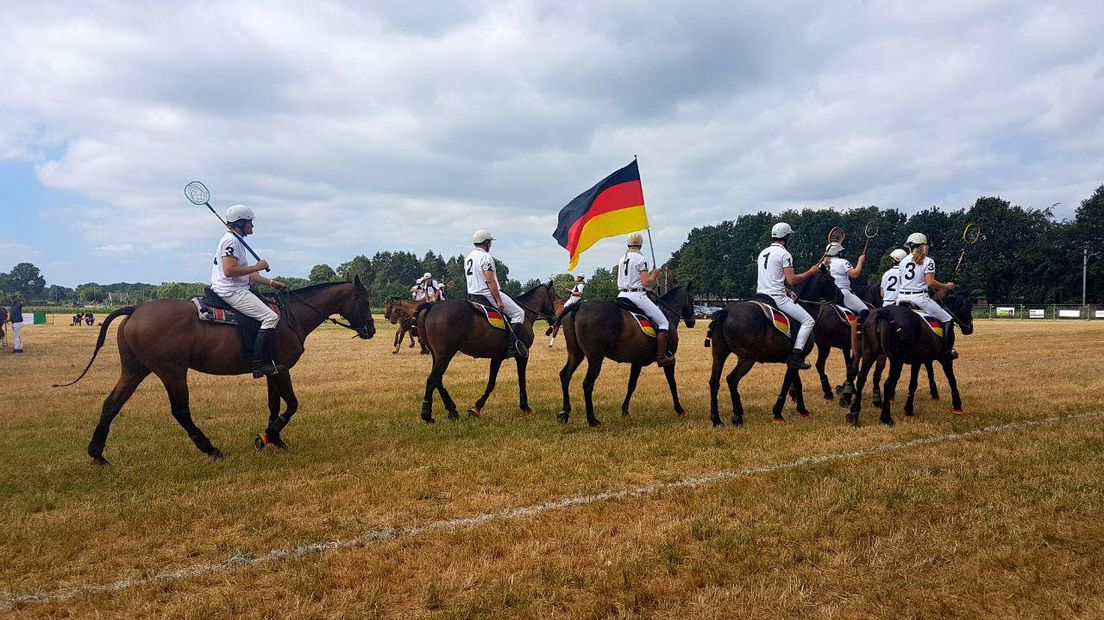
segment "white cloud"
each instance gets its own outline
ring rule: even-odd
[[[212,189],[213,205],[247,202],[258,211],[257,238],[281,273],[306,273],[312,265],[388,248],[459,253],[475,228],[491,228],[501,240],[495,251],[522,277],[563,270],[567,255],[550,239],[558,207],[638,153],[659,254],[675,250],[690,228],[753,211],[801,206],[963,207],[980,194],[995,194],[1032,207],[1060,201],[1070,210],[1098,184],[1104,156],[1104,56],[1097,42],[1104,15],[1093,2],[661,3],[401,3],[233,3],[23,3],[6,9],[6,32],[0,43],[0,69],[8,79],[0,95],[0,157],[37,160],[40,181],[51,188],[81,193],[100,205],[84,218],[64,219],[99,253],[156,251],[166,260],[118,267],[139,271],[129,279],[203,279],[207,265],[185,262],[206,252],[220,232],[214,217],[184,200],[180,188],[197,177]],[[622,244],[611,240],[584,256],[583,266],[612,263]]]

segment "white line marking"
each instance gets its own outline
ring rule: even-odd
[[[481,514],[477,516],[432,522],[423,526],[375,529],[351,538],[273,550],[253,556],[236,553],[219,562],[196,565],[174,571],[167,571],[145,576],[121,579],[110,583],[80,585],[75,587],[42,592],[4,596],[0,601],[0,609],[65,601],[83,594],[113,592],[153,583],[178,581],[241,567],[253,566],[279,560],[357,547],[365,547],[378,542],[413,537],[427,532],[457,530],[490,522],[522,519],[561,509],[621,499],[645,496],[671,489],[693,488],[720,481],[750,477],[757,474],[777,472],[834,461],[857,458],[928,445],[962,440],[993,433],[1027,428],[1060,422],[1104,417],[1104,412],[1089,413],[1001,424],[959,433],[952,433],[860,449],[852,452],[802,457],[788,462],[750,467],[734,471],[723,471],[703,476],[670,482],[590,495],[569,497],[534,505]]]

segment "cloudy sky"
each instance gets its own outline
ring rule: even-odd
[[[846,208],[872,204],[912,211],[935,204],[950,209],[968,206],[978,195],[998,195],[1023,206],[1046,207],[1058,201],[1057,216],[1066,217],[1104,181],[1104,15],[1098,1],[606,2],[420,1],[332,2],[61,2],[1,0],[4,33],[0,41],[0,272],[23,260],[37,264],[51,283],[205,281],[220,226],[206,210],[187,203],[180,190],[192,178],[206,182],[216,207],[245,202],[259,213],[253,245],[281,274],[306,275],[311,267],[389,248],[457,254],[469,248],[472,230],[488,227],[499,240],[494,251],[521,279],[564,271],[567,255],[551,238],[560,206],[638,154],[657,254],[670,255],[691,229],[749,212],[806,206]],[[608,239],[583,256],[582,271],[613,263],[623,244]]]

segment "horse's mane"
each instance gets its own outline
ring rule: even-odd
[[[297,289],[290,290],[293,293],[300,294],[311,293],[331,287],[346,284],[351,284],[351,282],[343,281],[339,282],[328,282],[311,285]]]

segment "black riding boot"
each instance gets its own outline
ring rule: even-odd
[[[948,359],[953,360],[958,358],[958,352],[953,348],[954,340],[952,328],[954,323],[953,319],[942,323],[943,329],[943,356]]]
[[[254,346],[252,364],[252,373],[255,378],[270,375],[274,375],[287,369],[286,367],[275,363],[271,358],[271,349],[273,340],[272,335],[273,329],[260,329],[257,334]]]
[[[670,355],[668,351],[668,346],[669,330],[658,330],[656,337],[656,362],[658,367],[665,367],[669,366],[675,362],[674,356]]]
[[[806,353],[801,349],[793,349],[790,356],[787,361],[787,367],[791,369],[805,370],[812,367],[805,360]]]

